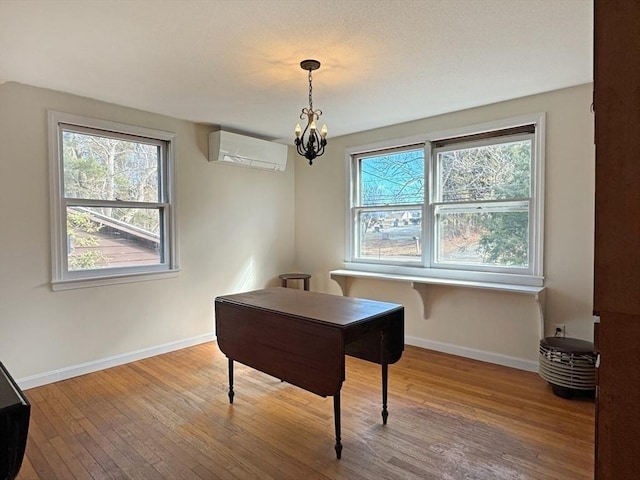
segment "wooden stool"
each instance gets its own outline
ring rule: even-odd
[[[302,273],[286,273],[284,274],[278,275],[282,282],[282,287],[287,287],[288,280],[303,280],[303,284],[304,290],[309,291],[309,287],[310,279],[311,275]]]

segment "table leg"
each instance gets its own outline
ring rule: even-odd
[[[342,447],[341,440],[341,429],[340,406],[340,392],[333,397],[334,401],[334,411],[335,427],[335,431],[336,439],[335,448],[337,459],[341,458]]]
[[[228,359],[229,377],[229,389],[228,393],[229,399],[231,404],[233,404],[234,393],[233,386],[233,381],[234,361],[230,358]]]
[[[383,405],[382,412],[383,425],[387,424],[388,413],[387,406],[388,382],[388,364],[385,357],[386,347],[386,339],[385,332],[381,331],[381,349],[382,381],[382,401]]]
[[[382,414],[383,424],[386,425],[388,416],[387,405],[387,397],[388,375],[388,364],[384,363],[386,364],[382,364],[382,397],[383,405]]]

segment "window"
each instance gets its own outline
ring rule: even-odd
[[[357,160],[357,202],[358,206],[354,209],[357,234],[356,257],[365,260],[388,262],[420,263],[421,259],[420,246],[422,212],[424,200],[424,146],[390,150],[359,156]]]
[[[173,134],[49,111],[50,132],[53,284],[54,290],[154,278],[177,272],[172,196],[172,172]]]
[[[348,268],[376,272],[531,285],[542,285],[543,129],[544,115],[536,115],[504,122],[429,135],[424,137],[354,149],[349,152],[350,168],[347,256]]]

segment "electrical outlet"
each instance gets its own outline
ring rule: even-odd
[[[566,325],[564,324],[554,324],[553,327],[553,332],[554,336],[559,337],[563,337],[563,339],[566,335]]]

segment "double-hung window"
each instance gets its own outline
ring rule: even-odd
[[[544,115],[540,114],[497,123],[438,133],[383,144],[351,149],[348,153],[350,163],[347,253],[347,268],[374,272],[542,286]]]
[[[172,163],[174,134],[166,132],[87,118],[56,112],[49,112],[53,286],[53,290],[157,278],[177,273],[177,265],[173,211],[173,174]]]

